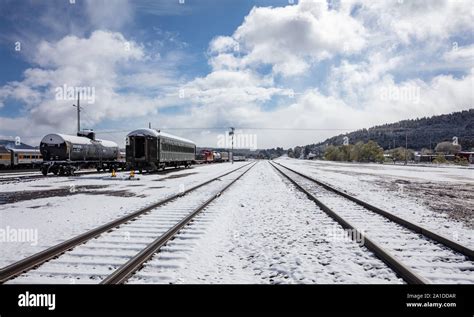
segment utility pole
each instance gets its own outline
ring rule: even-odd
[[[81,112],[80,103],[80,94],[78,91],[78,95],[77,106],[75,105],[72,106],[77,108],[77,131],[79,134],[80,130],[80,110]]]
[[[409,164],[408,163],[408,159],[407,154],[408,150],[407,145],[407,129],[406,132],[405,137],[406,135],[405,142],[406,140],[405,145],[405,165]]]
[[[234,137],[234,127],[230,127],[231,131],[230,130],[229,135],[233,136],[232,137],[232,143],[231,158],[231,164],[235,163],[234,162],[233,153]]]

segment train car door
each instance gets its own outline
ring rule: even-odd
[[[158,144],[158,138],[153,137],[149,137],[148,140],[148,149],[147,158],[149,162],[155,162],[158,160],[157,156]]]
[[[133,149],[134,143],[133,141],[134,139],[127,136],[125,140],[125,156],[126,162],[132,162],[133,156]]]
[[[12,167],[15,166],[19,165],[18,164],[18,154],[17,152],[13,152],[12,150]]]
[[[161,158],[162,154],[162,147],[161,138],[157,138],[157,160],[158,164],[160,164],[162,160]]]
[[[134,139],[134,158],[137,159],[144,159],[146,156],[146,148],[145,150],[146,145],[146,141],[145,136],[135,136]]]

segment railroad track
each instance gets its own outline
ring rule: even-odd
[[[81,283],[96,283],[115,284],[124,282],[167,242],[171,239],[197,215],[255,165],[250,163],[232,170],[140,210],[113,221],[12,264],[0,270],[0,282],[25,283],[72,283],[79,279]]]
[[[74,176],[66,175],[50,175],[46,176],[42,175],[39,171],[35,174],[31,171],[27,174],[20,173],[15,175],[9,175],[8,173],[4,174],[0,174],[0,183],[5,182],[10,182],[13,180],[21,180],[38,179],[45,178],[43,179],[52,178],[71,177],[84,175],[105,174],[110,175],[111,172],[105,171],[101,171],[91,170],[93,171],[87,170],[89,171],[79,171],[74,174]],[[139,175],[160,175],[185,169],[183,168],[167,168],[167,169],[151,172],[145,172],[142,174],[136,174]],[[9,176],[3,176],[7,174]],[[117,171],[120,172],[122,171]]]
[[[37,168],[27,168],[23,169],[0,169],[0,175],[2,175],[7,174],[5,175],[12,174],[16,174],[23,173],[34,172],[38,170]]]
[[[474,283],[474,266],[473,259],[474,251],[434,232],[380,209],[308,176],[279,163],[270,163],[275,169],[294,184],[298,189],[302,191],[325,212],[345,228],[357,232],[363,239],[365,246],[410,284],[421,284],[440,283],[449,284],[466,283],[470,284]]]
[[[31,171],[26,174],[25,173],[21,173],[10,175],[10,173],[8,173],[0,174],[0,182],[5,182],[19,179],[24,180],[32,179],[45,178],[43,179],[57,177],[55,178],[68,177],[72,177],[69,175],[70,176],[62,175],[64,176],[58,175],[51,175],[45,176],[38,171]],[[75,173],[74,176],[96,174],[111,173],[109,172],[102,172],[104,171],[99,172],[94,170],[95,171],[80,171]]]

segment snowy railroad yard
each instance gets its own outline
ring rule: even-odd
[[[173,170],[166,174],[136,175],[136,180],[127,180],[129,173],[120,171],[114,180],[109,173],[72,177],[58,177],[38,178],[22,180],[21,178],[4,180],[0,179],[0,198],[1,228],[37,229],[38,241],[31,241],[11,243],[1,243],[1,253],[0,266],[4,266],[90,229],[162,199],[168,195],[177,193],[230,169],[230,165],[226,164],[200,166],[189,169]],[[238,166],[243,163],[234,163]]]
[[[278,161],[317,178],[326,183],[330,184],[397,215],[425,226],[453,239],[457,240],[474,249],[474,169],[461,167],[411,166],[380,164],[344,163],[324,161],[306,161],[285,158]]]
[[[33,240],[20,242],[5,236],[1,244],[0,266],[4,267],[73,237],[238,168],[243,168],[218,179],[142,217],[103,234],[6,283],[98,283],[120,266],[124,259],[129,259],[209,197],[215,194],[216,198],[144,263],[143,267],[128,278],[128,284],[195,283],[246,283],[281,284],[292,283],[321,284],[398,284],[407,282],[360,240],[351,240],[340,225],[267,161],[256,161],[214,164],[195,166],[189,169],[170,170],[165,173],[137,175],[134,180],[127,179],[128,173],[120,171],[114,179],[108,173],[80,175],[72,177],[10,177],[3,174],[0,178],[0,199],[1,227],[6,233],[20,229],[33,229],[37,235]],[[473,234],[474,179],[472,169],[382,165],[378,164],[350,164],[280,158],[274,161],[317,179],[402,218],[429,229],[471,249],[474,245]],[[377,230],[371,229],[367,218],[355,219],[362,210],[344,205],[346,210],[337,210],[342,202],[323,195],[322,200],[367,233],[367,238],[374,238],[429,283],[474,283],[474,266],[471,260],[404,228],[392,228],[393,224],[386,220],[376,220]],[[232,180],[236,182],[219,195],[220,188]],[[408,242],[398,241],[399,235],[405,235]],[[426,254],[427,258],[420,261],[420,254]]]

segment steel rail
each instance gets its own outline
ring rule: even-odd
[[[7,175],[10,173],[0,174],[0,181],[8,181],[18,179],[24,179],[49,178],[70,177],[85,175],[100,174],[109,173],[111,172],[95,171],[83,171],[75,172],[74,175],[48,175],[44,175],[39,171],[38,170],[38,174],[32,174],[35,171],[31,171],[30,174],[18,175]],[[5,175],[5,177],[2,176]]]
[[[253,163],[249,163],[244,165],[197,185],[184,191],[170,196],[132,213],[107,223],[101,226],[74,237],[28,257],[19,261],[13,263],[1,269],[0,270],[0,284],[2,284],[8,280],[40,265],[51,259],[56,257],[69,250],[108,231],[142,215],[160,206],[170,202],[191,192],[229,174],[233,173]]]
[[[466,256],[471,260],[474,260],[474,250],[460,244],[446,237],[432,231],[426,228],[399,217],[352,196],[337,189],[329,185],[315,179],[309,176],[299,172],[280,163],[276,162],[275,163],[293,172],[294,173],[319,185],[326,189],[346,198],[369,210],[374,212],[404,227],[417,233],[421,234],[430,239],[442,244],[447,247]]]
[[[46,175],[41,174],[41,171],[36,170],[24,171],[30,174],[20,174],[23,172],[18,172],[19,175],[8,175],[11,174],[15,174],[14,172],[10,173],[2,173],[0,169],[0,182],[4,180],[6,181],[18,179],[52,178],[67,177],[73,177],[85,175],[104,174],[110,174],[110,171],[83,170],[76,171],[73,175]],[[168,168],[163,170],[159,170],[151,172],[145,172],[138,175],[158,175],[165,174],[176,171],[184,170],[186,169],[181,167],[177,168],[171,167],[173,168]],[[116,170],[116,172],[127,172],[124,170]]]
[[[256,162],[253,165],[217,193],[212,196],[170,229],[152,242],[144,249],[116,270],[101,282],[101,284],[122,284],[137,271],[141,268],[146,261],[147,261],[167,243],[171,239],[184,227],[213,201],[221,195],[225,191],[257,164]]]
[[[337,222],[345,229],[349,229],[356,233],[356,235],[350,235],[354,240],[356,236],[361,237],[364,244],[372,253],[385,263],[409,284],[428,284],[428,281],[416,273],[393,256],[389,252],[373,241],[327,206],[323,203],[289,176],[279,169],[274,164],[270,163],[275,169],[285,177],[301,191],[311,200],[315,202],[317,206]]]

